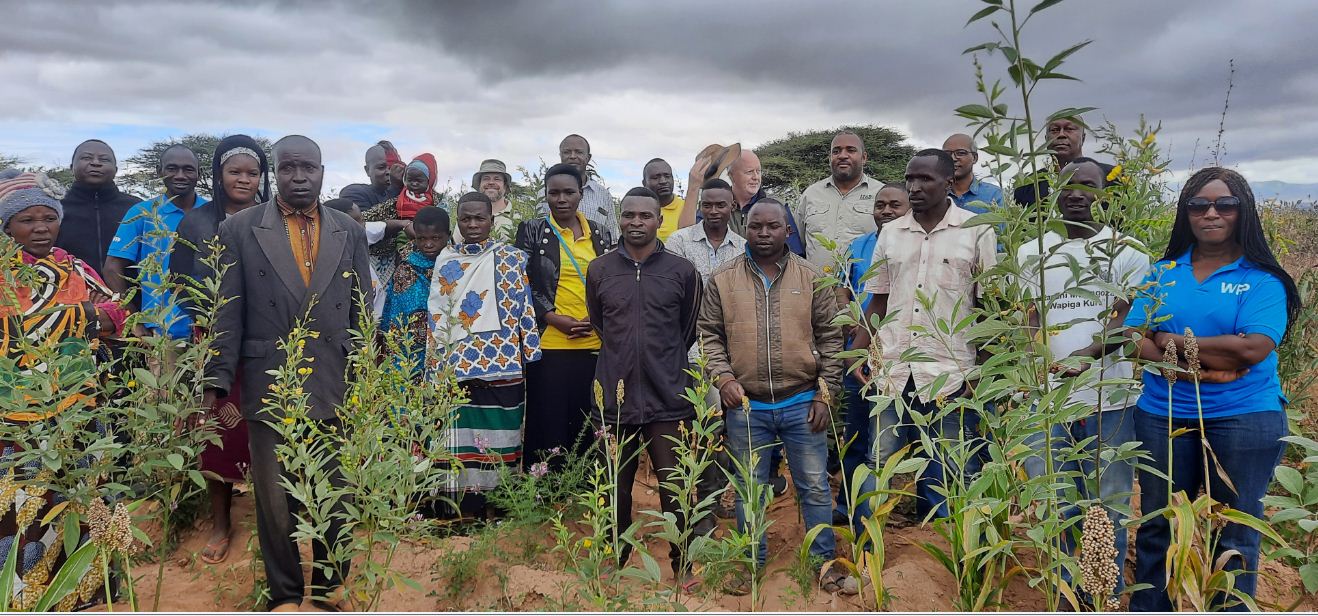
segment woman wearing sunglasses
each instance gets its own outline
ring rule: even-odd
[[[1169,493],[1184,492],[1191,501],[1204,489],[1216,501],[1259,518],[1263,513],[1262,500],[1284,449],[1287,422],[1275,351],[1301,304],[1293,279],[1281,268],[1267,244],[1251,189],[1242,175],[1216,166],[1198,171],[1187,181],[1181,193],[1168,247],[1133,303],[1125,324],[1139,333],[1139,355],[1147,361],[1161,361],[1173,344],[1180,369],[1170,378],[1146,369],[1135,420],[1136,436],[1150,456],[1147,466],[1170,475],[1173,485],[1149,470],[1140,469],[1141,510],[1146,515],[1167,506]],[[1157,515],[1142,524],[1137,533],[1135,582],[1152,586],[1132,594],[1131,611],[1169,611],[1174,608],[1166,592],[1166,552],[1171,540],[1168,519]],[[1260,534],[1244,525],[1229,524],[1221,531],[1214,558],[1233,549],[1225,568],[1237,571],[1234,588],[1251,598],[1255,593]],[[1240,599],[1222,597],[1223,607],[1246,608]],[[1183,333],[1193,331],[1194,345]]]

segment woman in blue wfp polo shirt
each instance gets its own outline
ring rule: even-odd
[[[1216,167],[1195,172],[1182,189],[1167,251],[1153,269],[1133,304],[1125,324],[1145,333],[1138,350],[1144,360],[1160,361],[1169,344],[1174,344],[1180,366],[1168,400],[1168,378],[1146,369],[1135,421],[1137,438],[1151,457],[1148,466],[1165,472],[1171,462],[1172,492],[1184,492],[1192,500],[1205,488],[1214,500],[1259,518],[1264,513],[1261,502],[1282,454],[1287,427],[1276,350],[1300,304],[1294,280],[1281,268],[1266,242],[1252,191],[1244,178],[1234,171]],[[1153,586],[1132,594],[1131,611],[1170,611],[1173,607],[1166,593],[1166,551],[1171,540],[1168,520],[1159,516],[1146,521],[1138,530],[1135,581]],[[1237,570],[1236,588],[1252,597],[1255,593],[1260,534],[1242,525],[1229,524],[1222,530],[1216,551],[1238,550],[1225,567]],[[1142,512],[1146,514],[1167,506],[1167,481],[1146,470],[1139,471]],[[1198,403],[1187,357],[1187,327],[1197,340],[1200,382]],[[1205,436],[1213,455],[1205,453],[1199,434],[1201,412]],[[1168,452],[1169,430],[1190,429],[1174,439]],[[1221,479],[1218,473],[1227,474],[1234,489]]]

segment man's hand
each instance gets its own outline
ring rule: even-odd
[[[743,388],[735,379],[725,382],[719,389],[720,396],[722,404],[725,409],[729,409],[741,406],[745,398],[745,393]]]
[[[706,173],[709,167],[713,162],[713,157],[719,153],[718,148],[714,152],[708,155],[697,157],[688,175],[688,186],[694,186],[698,187],[702,185],[706,177]]]
[[[814,399],[811,404],[807,419],[811,431],[816,433],[824,431],[828,427],[831,411],[828,405],[822,400],[818,399]]]
[[[1078,366],[1074,367],[1067,366],[1060,362],[1054,362],[1050,367],[1050,372],[1061,376],[1070,378],[1079,376],[1090,368],[1093,362],[1088,360],[1081,360]]]
[[[565,316],[555,312],[550,312],[545,315],[546,322],[563,333],[570,339],[576,339],[589,336],[593,331],[593,327],[588,320],[580,320]]]

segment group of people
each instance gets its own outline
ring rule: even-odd
[[[312,420],[335,425],[354,342],[348,332],[370,317],[399,342],[396,360],[423,379],[451,373],[465,393],[445,446],[463,463],[449,485],[460,517],[493,515],[484,495],[499,484],[499,464],[548,473],[601,438],[625,444],[616,503],[619,525],[631,523],[631,489],[643,449],[659,477],[662,509],[678,517],[682,510],[669,480],[685,425],[695,417],[689,369],[700,362],[724,417],[726,449],[759,484],[772,483],[785,456],[806,528],[821,526],[808,551],[825,561],[835,556],[833,525],[857,524],[868,508],[829,486],[833,410],[842,408],[843,473],[876,466],[929,430],[935,437],[986,443],[977,414],[965,409],[918,428],[907,412],[929,413],[973,393],[983,352],[960,327],[984,298],[986,275],[1002,257],[996,228],[970,219],[1004,204],[1003,191],[973,173],[979,157],[973,138],[958,134],[911,157],[899,181],[884,183],[864,173],[869,154],[860,135],[843,130],[831,142],[828,174],[788,205],[765,191],[759,159],[749,149],[710,147],[696,159],[680,197],[669,162],[653,158],[619,202],[590,174],[591,144],[578,134],[561,140],[558,163],[546,170],[538,215],[518,221],[508,200],[511,178],[501,160],[484,160],[466,193],[449,202],[436,193],[437,161],[427,153],[405,162],[391,142],[381,141],[364,153],[367,183],[350,185],[329,201],[321,198],[324,169],[319,146],[306,136],[285,136],[267,153],[247,135],[226,137],[212,154],[210,201],[198,194],[199,157],[181,145],[159,156],[163,195],[140,202],[115,188],[116,156],[107,144],[93,139],[76,147],[68,193],[40,174],[6,172],[0,184],[0,224],[39,276],[35,287],[21,289],[20,313],[8,308],[0,351],[17,354],[16,338],[115,338],[129,311],[185,305],[141,265],[157,258],[169,274],[201,280],[218,275],[206,266],[211,245],[222,250],[214,358],[207,364],[204,404],[217,417],[223,448],[208,448],[199,461],[210,482],[214,528],[201,559],[220,563],[229,551],[231,482],[251,481],[272,610],[297,610],[306,593],[289,500],[280,484],[279,438],[260,400],[285,358],[278,344],[310,310],[305,356],[315,362],[306,384]],[[1058,376],[1090,375],[1119,386],[1075,388],[1069,401],[1093,412],[1054,430],[1054,446],[1141,443],[1150,469],[1170,469],[1173,489],[1193,494],[1205,486],[1230,507],[1258,516],[1287,428],[1275,350],[1299,307],[1296,286],[1268,249],[1253,194],[1239,173],[1218,167],[1197,171],[1181,189],[1167,252],[1157,262],[1096,212],[1112,167],[1083,156],[1084,129],[1076,118],[1060,118],[1047,126],[1053,159],[1066,185],[1053,189],[1065,233],[1051,232],[1016,249],[1030,299],[1028,327],[1043,330]],[[1164,517],[1139,525],[1132,610],[1169,610],[1163,562],[1171,537]],[[956,474],[942,450],[933,450],[916,488],[921,515],[948,516],[945,482],[977,472],[975,456]],[[1099,485],[1077,482],[1081,494],[1100,498],[1117,524],[1127,520],[1135,470],[1117,460],[1097,470]],[[1244,593],[1254,593],[1260,535],[1245,525],[1224,528],[1219,546]],[[198,334],[187,310],[181,308],[133,333],[185,340]],[[1163,475],[1141,469],[1139,502],[1146,513],[1166,504],[1168,491]],[[1137,386],[1131,357],[1173,360],[1196,377],[1145,370]],[[878,328],[841,327],[836,317],[855,299]],[[844,569],[833,566],[820,576],[825,591],[855,592]],[[314,567],[313,592],[323,600],[340,584],[325,568]],[[728,488],[717,468],[699,482],[701,499]],[[1031,183],[1013,191],[1016,203],[1047,197],[1047,184]],[[1042,474],[1049,451],[1040,446],[1025,471]],[[874,349],[873,361],[847,362],[846,349]],[[1211,444],[1218,472],[1205,472],[1200,446]],[[738,490],[734,518],[744,527],[747,506]],[[0,534],[14,534],[12,507],[0,522]],[[1168,425],[1205,431],[1169,439]],[[1125,563],[1125,532],[1118,532],[1116,565]],[[55,412],[5,421],[59,421]],[[744,575],[727,590],[748,591]],[[840,259],[824,241],[845,248]],[[673,571],[685,584],[693,572]]]

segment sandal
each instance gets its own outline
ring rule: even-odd
[[[844,569],[835,565],[822,575],[820,579],[820,588],[826,592],[833,593],[844,593],[847,589],[847,582],[850,578],[849,573]]]
[[[232,536],[232,532],[220,539],[208,542],[199,555],[200,560],[205,563],[211,565],[216,565],[224,562],[227,558]]]

